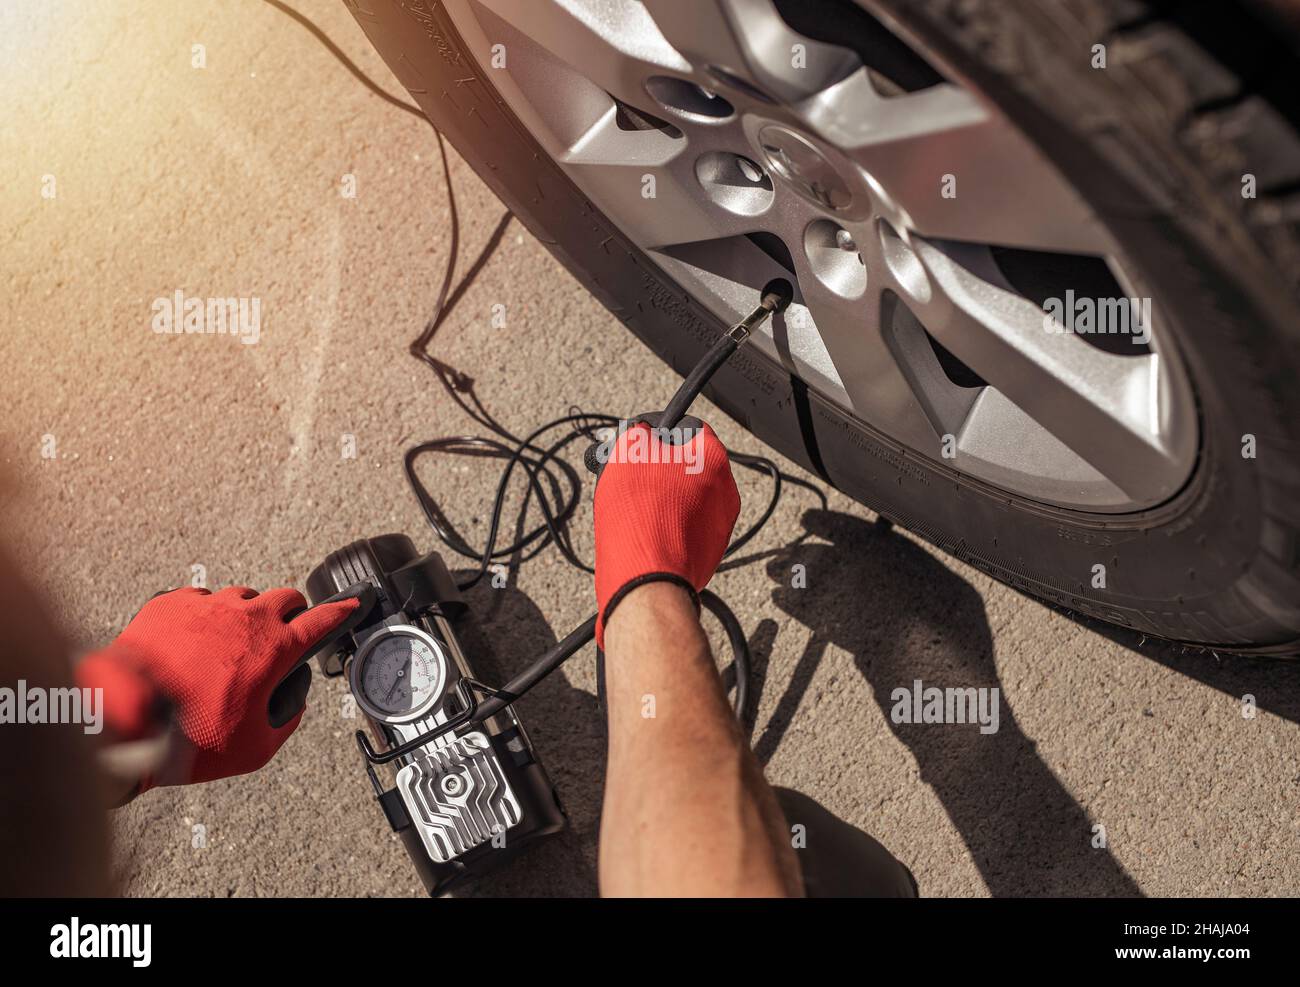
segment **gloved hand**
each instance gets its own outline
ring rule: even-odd
[[[689,441],[678,448],[662,443],[653,429],[643,423],[626,430],[616,439],[601,473],[594,496],[595,551],[595,585],[598,607],[596,643],[603,648],[605,626],[613,609],[628,591],[648,581],[669,579],[697,593],[710,581],[724,554],[739,512],[740,500],[725,448],[708,424],[702,424]]]
[[[110,646],[87,657],[76,670],[78,686],[104,689],[104,721],[120,741],[136,739],[155,731],[157,708],[168,703],[174,708],[183,746],[180,771],[169,771],[167,777],[142,779],[140,792],[154,785],[200,782],[254,771],[265,765],[299,724],[302,708],[280,727],[272,727],[267,710],[272,691],[310,648],[341,625],[359,606],[355,598],[309,609],[300,592],[285,587],[260,594],[242,586],[214,592],[186,587],[152,598]]]

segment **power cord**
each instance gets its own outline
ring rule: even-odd
[[[582,474],[560,454],[574,442],[583,441],[583,449],[603,439],[602,430],[616,428],[625,418],[573,408],[520,438],[494,418],[477,396],[472,380],[430,354],[429,345],[473,276],[486,261],[513,217],[507,211],[465,281],[452,292],[460,245],[459,214],[443,136],[419,108],[389,94],[366,75],[309,18],[279,0],[263,0],[304,27],[365,87],[393,106],[431,125],[437,142],[451,222],[449,252],[433,315],[408,348],[411,355],[429,367],[447,392],[469,418],[491,433],[491,437],[466,434],[436,438],[409,447],[402,458],[407,481],[436,537],[449,549],[477,566],[457,583],[462,591],[478,584],[496,560],[517,556],[515,568],[553,544],[569,564],[589,574],[595,571],[574,552],[567,528],[582,498]],[[483,548],[472,547],[461,535],[417,475],[417,460],[431,454],[503,459]],[[810,490],[826,508],[826,495],[819,487],[781,470],[768,458],[729,450],[730,462],[771,478],[769,499],[756,521],[730,543],[718,572],[735,568],[771,554],[734,558],[736,552],[750,542],[774,515],[786,483]],[[594,638],[594,615],[473,710],[475,720],[491,716],[519,697]],[[737,687],[732,705],[743,720],[749,700],[750,650],[739,620],[721,598],[707,589],[700,593],[700,604],[720,621],[732,649]],[[728,350],[723,337],[687,380],[669,406],[671,428],[710,376],[735,349],[734,341]],[[514,514],[515,538],[498,546],[509,486],[516,467],[521,467],[528,486]],[[527,529],[530,502],[536,500],[543,522]]]

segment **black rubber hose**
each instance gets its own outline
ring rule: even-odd
[[[498,694],[483,701],[476,709],[475,719],[485,719],[499,712],[528,691],[594,638],[598,615],[594,614],[498,690]],[[682,419],[692,403],[713,375],[739,347],[739,340],[728,334],[718,340],[685,379],[660,417],[657,428],[672,428]],[[722,624],[733,650],[737,684],[734,706],[738,716],[743,715],[748,699],[749,655],[747,640],[737,618],[727,605],[714,593],[704,589],[700,594],[700,601]],[[737,549],[755,532],[757,525],[732,547]],[[494,523],[500,509],[499,502],[493,513]]]
[[[551,648],[498,690],[498,694],[483,701],[477,705],[474,716],[475,721],[491,717],[522,696],[594,638],[597,616],[593,614]]]
[[[793,288],[785,279],[774,279],[764,286],[759,307],[752,312],[737,326],[717,340],[706,354],[694,367],[680,386],[658,419],[656,428],[670,429],[676,426],[717,370],[731,357],[753,328],[769,315],[782,312],[792,302]],[[738,334],[735,329],[744,330]]]
[[[748,642],[738,619],[730,608],[712,591],[705,589],[700,592],[700,599],[702,606],[710,611],[720,621],[728,638],[733,655],[736,680],[736,691],[732,706],[739,721],[744,722],[749,698],[749,684],[751,669]]]
[[[662,429],[671,429],[678,424],[713,375],[735,352],[740,342],[729,334],[718,339],[702,359],[694,367],[680,386],[658,419],[656,427]]]

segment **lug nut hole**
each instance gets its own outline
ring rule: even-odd
[[[713,203],[737,215],[752,216],[762,213],[772,204],[774,193],[772,181],[759,164],[748,158],[727,152],[713,151],[700,156],[695,165],[696,178]]]
[[[805,255],[814,274],[825,287],[844,298],[858,298],[864,294],[867,284],[867,270],[852,233],[829,220],[821,219],[813,222],[805,229],[804,242]]]
[[[716,123],[734,116],[734,109],[730,102],[710,89],[689,80],[667,76],[654,76],[646,81],[645,88],[652,98],[668,111],[692,121],[703,123]]]

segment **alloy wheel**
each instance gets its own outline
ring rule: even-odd
[[[451,0],[446,4],[504,100],[591,201],[695,298],[729,323],[753,306],[764,283],[783,276],[795,286],[795,302],[753,342],[813,389],[906,449],[1030,500],[1081,511],[1121,514],[1157,506],[1182,488],[1196,463],[1198,433],[1194,393],[1157,300],[1145,297],[1139,268],[1083,197],[993,103],[916,41],[890,30],[886,6],[833,0],[797,4],[764,0]],[[854,28],[833,44],[815,37],[817,14],[831,5]]]

